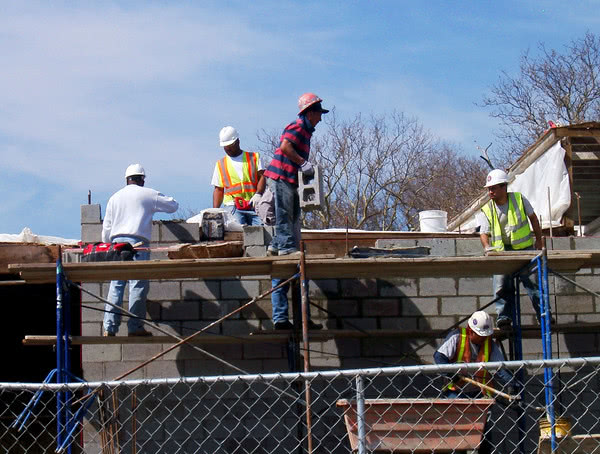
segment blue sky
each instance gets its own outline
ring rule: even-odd
[[[80,238],[80,205],[87,202],[88,189],[104,211],[109,196],[124,185],[123,173],[129,163],[140,162],[147,170],[147,185],[176,198],[184,209],[199,210],[211,205],[210,179],[215,161],[223,155],[217,141],[220,128],[230,123],[239,130],[243,149],[256,148],[258,130],[278,131],[295,118],[297,97],[311,90],[322,97],[327,108],[335,107],[340,118],[400,111],[419,118],[426,128],[442,139],[455,143],[466,153],[477,154],[473,140],[484,146],[493,140],[496,122],[477,104],[503,71],[516,75],[521,53],[528,48],[536,54],[539,41],[557,50],[588,31],[600,31],[600,0],[555,1],[487,0],[256,1],[18,2],[0,0],[0,157],[0,233],[18,233],[27,226],[36,234]]]

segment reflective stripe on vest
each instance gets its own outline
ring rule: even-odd
[[[533,245],[533,239],[527,216],[525,210],[521,194],[517,192],[507,192],[509,206],[507,215],[508,219],[508,229],[510,232],[511,245],[514,250],[524,249]],[[482,207],[482,211],[487,217],[490,227],[491,246],[498,250],[506,250],[502,238],[502,230],[499,220],[496,207],[494,202],[491,199],[487,204]]]
[[[242,178],[238,175],[234,168],[231,160],[227,156],[218,161],[218,168],[220,177],[224,190],[224,204],[230,204],[229,202],[233,202],[234,198],[239,197],[248,200],[256,193],[258,181],[258,153],[243,152],[243,171]]]
[[[470,342],[469,344],[466,328],[461,328],[459,336],[460,336],[458,352],[454,363],[470,363],[471,359]],[[482,348],[480,348],[477,357],[477,362],[488,362],[489,360],[491,343],[491,337],[486,337]],[[475,373],[475,377],[483,384],[486,384],[488,371],[484,369]],[[457,390],[457,383],[452,382],[447,385],[447,388],[453,391]],[[483,393],[491,396],[491,392],[487,391]]]

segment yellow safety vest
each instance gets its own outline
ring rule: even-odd
[[[466,328],[460,328],[460,342],[454,363],[467,363],[471,362],[471,357],[470,344],[469,342]],[[491,349],[491,337],[486,337],[482,348],[480,347],[477,357],[477,362],[488,362]],[[480,382],[485,385],[488,380],[488,371],[484,369],[477,372],[475,378]],[[448,389],[455,391],[458,386],[456,383],[452,382],[447,385]],[[483,393],[491,396],[491,392],[487,391]]]
[[[528,218],[526,214],[521,194],[517,192],[507,192],[509,206],[507,215],[509,228],[510,232],[511,246],[514,250],[520,250],[532,246],[534,242],[532,236]],[[482,207],[482,211],[486,216],[490,226],[491,246],[500,251],[505,250],[505,246],[502,239],[502,231],[494,202],[491,199],[487,204]]]
[[[227,156],[218,161],[217,166],[219,173],[221,185],[224,189],[224,203],[229,204],[239,197],[249,201],[256,192],[259,178],[258,171],[258,153],[243,152],[243,173],[241,178],[234,169],[231,159]]]

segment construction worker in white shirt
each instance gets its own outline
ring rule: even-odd
[[[134,260],[148,260],[150,255],[148,249],[151,237],[153,215],[157,212],[173,213],[179,208],[178,202],[152,189],[144,187],[145,181],[145,171],[140,164],[132,164],[125,170],[126,186],[114,194],[107,203],[106,214],[103,221],[102,241],[116,243],[127,242],[140,248],[134,256]],[[149,288],[149,280],[129,280],[129,311],[137,317],[130,317],[127,323],[129,336],[149,336],[152,334],[144,329],[142,320],[146,314],[146,299]],[[121,321],[121,311],[107,304],[104,309],[103,336],[114,336],[118,331]],[[117,306],[122,307],[124,293],[127,282],[123,280],[111,281],[107,300]]]
[[[245,151],[240,148],[239,134],[236,129],[228,125],[221,129],[219,136],[220,144],[227,155],[216,163],[211,183],[214,187],[213,196],[213,208],[219,208],[222,204],[240,225],[262,225],[261,220],[255,209],[266,187],[265,180],[263,176],[264,170],[258,153]]]
[[[520,192],[507,192],[508,176],[503,170],[495,169],[488,174],[485,186],[491,200],[483,206],[478,216],[480,228],[480,240],[486,252],[491,251],[529,250],[542,248],[542,233],[538,219],[529,201]],[[497,298],[496,307],[497,316],[496,325],[500,328],[509,328],[512,322],[512,313],[514,305],[514,287],[513,280],[510,275],[494,275],[494,293]],[[531,300],[538,322],[540,319],[540,305],[539,290],[528,271],[524,271],[519,277]]]

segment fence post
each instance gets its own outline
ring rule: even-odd
[[[365,416],[365,403],[364,399],[363,378],[361,375],[357,375],[356,381],[357,397],[356,396],[357,403],[357,413],[358,435],[358,454],[366,454],[366,439]]]

